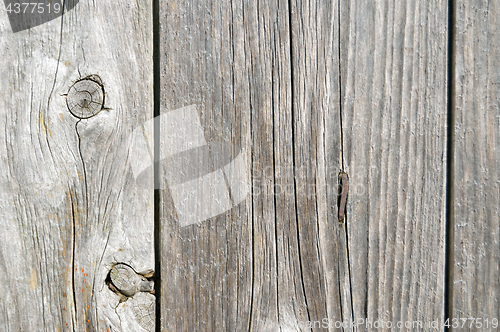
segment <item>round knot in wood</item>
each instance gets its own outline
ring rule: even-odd
[[[104,108],[104,102],[105,96],[104,87],[100,78],[96,75],[91,75],[75,82],[70,88],[68,92],[66,101],[68,109],[72,115],[80,119],[87,119],[94,116]]]
[[[134,296],[137,292],[154,292],[154,282],[149,280],[144,276],[135,272],[131,267],[125,264],[120,263],[114,266],[109,273],[112,284],[117,291],[122,294],[128,297]]]

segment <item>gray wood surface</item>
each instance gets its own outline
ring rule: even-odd
[[[153,284],[154,253],[153,144],[159,144],[160,204],[161,325],[155,328],[170,331],[371,331],[368,322],[406,324],[397,330],[433,330],[429,323],[444,321],[446,258],[450,264],[448,301],[451,318],[482,318],[482,329],[492,330],[492,319],[500,319],[499,280],[499,93],[498,3],[473,0],[455,2],[452,63],[448,63],[448,0],[316,2],[305,0],[239,1],[160,1],[160,115],[154,137],[152,0],[129,3],[99,3],[81,0],[64,16],[13,34],[5,8],[0,3],[0,292],[0,331],[153,331],[155,327]],[[78,120],[67,109],[66,96],[72,84],[90,75],[99,75],[105,90],[105,108],[89,119]],[[345,224],[337,222],[338,174],[343,165],[350,179]],[[451,193],[452,254],[446,257],[446,185]],[[453,113],[451,183],[447,183],[448,105]],[[451,100],[447,100],[449,65],[453,71]],[[340,329],[339,322],[358,322]],[[387,324],[376,330],[389,331]]]
[[[193,121],[177,125],[186,127],[181,136],[176,128],[162,126],[162,151],[180,139],[192,141],[194,146],[221,142],[240,147],[249,154],[242,171],[251,179],[251,193],[242,203],[219,215],[187,225],[181,223],[188,208],[193,216],[205,211],[202,203],[188,207],[180,198],[181,191],[190,189],[193,196],[205,193],[198,199],[216,204],[226,199],[216,188],[224,187],[216,179],[217,166],[200,171],[199,186],[192,187],[173,181],[174,173],[189,167],[188,158],[183,166],[162,163],[165,188],[162,194],[161,222],[162,228],[161,317],[163,329],[171,331],[245,331],[307,330],[306,321],[328,318],[341,321],[339,273],[345,268],[338,265],[337,179],[340,147],[337,29],[334,24],[338,15],[336,3],[319,5],[305,1],[283,1],[230,2],[202,1],[166,1],[160,3],[161,95],[162,116],[172,118],[177,111],[188,115],[190,105],[194,105],[201,128]],[[199,156],[202,165],[211,164],[211,158],[226,159],[212,152]],[[230,159],[237,158],[236,148]],[[212,197],[221,196],[218,202]]]
[[[430,321],[444,321],[444,299],[446,172],[447,98],[447,1],[410,1],[353,1],[341,3],[341,63],[344,146],[346,169],[350,176],[350,186],[347,219],[348,238],[354,320],[363,319],[374,322],[409,323],[411,327],[398,329],[410,331],[431,330],[424,325]],[[359,325],[358,331],[369,330],[366,325]],[[423,326],[422,330],[412,323],[421,321]],[[386,326],[377,330],[389,330]]]
[[[153,191],[147,180],[136,181],[131,167],[136,157],[130,153],[132,131],[152,117],[152,25],[151,0],[129,3],[80,1],[75,8],[63,16],[33,28],[15,33],[11,31],[5,8],[0,4],[0,77],[0,248],[0,331],[141,331],[141,325],[148,327],[143,308],[154,302],[154,296],[147,293],[120,303],[120,297],[110,290],[105,280],[113,264],[120,262],[127,263],[138,272],[154,268],[153,226]],[[100,75],[105,89],[105,109],[90,119],[80,121],[68,112],[65,95],[76,80],[92,74]]]
[[[453,96],[454,128],[453,207],[453,255],[451,301],[452,305],[451,318],[481,318],[484,324],[482,329],[492,330],[491,319],[500,319],[500,291],[499,268],[500,257],[499,214],[500,197],[499,193],[500,177],[500,135],[499,131],[500,119],[499,101],[500,95],[500,70],[498,66],[500,59],[500,34],[499,21],[500,7],[498,2],[468,1],[458,1],[455,7],[454,74]],[[468,320],[465,330],[477,330],[477,327],[470,328]],[[486,327],[487,319],[491,323]]]

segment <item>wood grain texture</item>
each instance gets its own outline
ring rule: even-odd
[[[0,93],[0,188],[0,275],[2,298],[0,302],[0,331],[141,331],[140,323],[133,312],[134,298],[119,304],[119,296],[111,291],[105,283],[106,276],[115,262],[126,262],[138,272],[154,268],[153,229],[153,189],[143,182],[139,187],[130,168],[135,156],[129,154],[132,131],[152,117],[152,2],[112,3],[80,1],[76,7],[61,17],[28,30],[12,33],[3,6],[0,12],[0,47],[2,51]],[[102,79],[106,94],[105,109],[92,118],[80,121],[68,112],[65,95],[75,80],[95,73]]]
[[[453,248],[452,287],[450,298],[452,305],[451,318],[482,318],[483,322],[490,321],[490,326],[485,330],[492,330],[491,319],[500,319],[500,298],[499,261],[500,257],[499,214],[500,197],[499,193],[500,179],[500,112],[499,108],[500,88],[500,71],[498,64],[500,57],[500,34],[499,21],[500,7],[497,2],[475,1],[458,1],[455,6],[454,61],[453,109],[455,120],[454,134],[453,201]],[[466,330],[474,330],[467,326]]]
[[[410,322],[411,328],[399,329],[411,331],[420,330],[414,321],[428,322],[432,320],[443,321],[445,244],[447,87],[447,1],[406,1],[353,1],[341,3],[341,54],[342,102],[345,162],[350,179],[350,187],[347,216],[348,240],[354,319],[366,319],[370,321]],[[367,325],[360,325],[357,330],[367,330]]]
[[[298,271],[304,283],[303,289],[307,315],[306,323],[301,326],[301,330],[341,330],[339,324],[352,318],[350,302],[351,297],[344,225],[338,222],[337,200],[339,191],[338,182],[338,174],[341,169],[340,150],[341,145],[340,112],[339,47],[339,5],[337,1],[329,2],[303,1],[291,1],[290,15],[292,51],[293,127],[292,139],[296,209],[296,217],[298,237],[297,244],[301,267]],[[343,329],[349,332],[350,326]]]
[[[250,154],[245,169],[251,181],[251,193],[241,204],[215,217],[182,227],[179,222],[179,209],[184,209],[184,205],[173,197],[178,194],[178,187],[168,182],[171,170],[168,165],[161,170],[168,188],[163,191],[161,202],[162,328],[171,331],[242,331],[311,330],[305,325],[307,321],[332,318],[341,321],[337,235],[337,181],[340,141],[338,98],[338,53],[334,20],[337,15],[335,3],[318,5],[305,1],[283,1],[165,1],[160,4],[161,92],[162,115],[182,110],[187,114],[190,105],[195,105],[207,144],[217,141],[239,146]],[[207,201],[219,184],[214,181],[193,190],[203,190]],[[194,142],[199,130],[191,123],[182,135]],[[219,155],[206,155],[200,164],[211,164]],[[162,142],[162,149],[170,149]]]

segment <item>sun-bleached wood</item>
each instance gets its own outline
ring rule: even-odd
[[[143,0],[131,3],[81,1],[63,16],[33,28],[15,33],[11,32],[5,8],[0,3],[0,76],[0,235],[0,285],[2,296],[0,303],[0,331],[141,331],[140,321],[134,313],[134,298],[119,304],[120,297],[109,289],[105,280],[114,263],[124,262],[139,272],[154,269],[153,222],[153,189],[137,185],[130,166],[134,156],[129,154],[130,134],[152,116],[152,1]],[[76,119],[67,109],[65,95],[75,81],[88,75],[98,75],[102,80],[105,91],[105,109],[87,120]],[[141,296],[140,305],[154,300],[154,296]]]
[[[448,1],[315,2],[306,0],[242,1],[168,1],[160,2],[160,96],[162,116],[168,114],[160,126],[160,156],[169,155],[160,165],[161,295],[161,328],[171,331],[318,331],[327,321],[333,331],[337,322],[362,319],[420,324],[443,320],[445,299],[445,212],[447,184],[451,194],[452,249],[448,299],[452,318],[499,319],[498,290],[499,227],[498,222],[499,116],[498,107],[498,4],[474,0],[455,3],[452,64],[448,63]],[[142,287],[123,288],[131,297],[127,299],[110,288],[108,274],[115,263],[123,263],[140,274],[150,276],[154,265],[152,167],[153,113],[152,2],[144,0],[130,4],[81,1],[63,17],[15,34],[0,3],[0,190],[0,330],[11,331],[150,331],[154,330],[154,295],[150,294],[151,282],[140,277]],[[79,120],[68,111],[65,95],[76,80],[98,74],[105,90],[105,108],[92,118]],[[451,99],[454,124],[451,183],[447,183],[447,71],[450,65],[454,71]],[[350,177],[345,224],[338,223],[338,174],[343,164]],[[228,185],[249,180],[251,193],[229,211],[195,223],[198,216],[218,213],[218,208],[239,201],[244,192]],[[207,182],[197,181],[195,167],[211,169]],[[217,143],[232,149],[229,158],[217,158]],[[226,196],[213,195],[225,184],[230,186]],[[244,166],[241,173],[235,175],[234,159]],[[174,135],[184,140],[185,146],[172,145]],[[197,151],[186,153],[196,136]],[[362,323],[355,330],[368,330]],[[199,203],[194,194],[204,197]]]

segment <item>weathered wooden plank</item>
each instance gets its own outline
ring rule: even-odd
[[[418,330],[418,321],[424,325],[430,321],[443,322],[445,241],[447,84],[447,1],[414,1],[352,1],[341,4],[341,50],[342,104],[345,162],[350,178],[350,187],[347,218],[348,242],[352,288],[352,303],[354,319],[365,319],[372,322],[408,323],[413,326],[403,330]],[[368,330],[365,323],[358,325],[358,330]]]
[[[121,303],[119,295],[110,290],[105,281],[112,266],[119,262],[127,263],[138,272],[154,268],[152,178],[136,182],[132,167],[136,156],[130,154],[132,132],[152,116],[152,27],[151,0],[131,3],[108,3],[81,1],[63,16],[29,29],[12,33],[5,10],[1,8],[0,23],[1,62],[0,103],[0,166],[1,171],[0,217],[0,275],[2,294],[0,305],[0,330],[5,331],[103,331],[140,331],[146,324],[141,309],[154,301],[154,295],[145,293]],[[88,75],[99,75],[104,87],[104,110],[97,106],[98,114],[88,119],[78,119],[68,111],[65,95],[74,82]],[[99,79],[95,76],[85,87],[79,86],[79,92],[67,97],[82,103],[90,97],[81,90],[95,86],[91,93],[99,93]]]
[[[161,149],[168,161],[162,162],[162,183],[166,185],[161,198],[162,329],[181,331],[206,330],[242,331],[308,330],[306,321],[334,318],[340,321],[339,274],[336,232],[338,227],[336,200],[340,142],[338,98],[338,52],[333,29],[337,6],[329,4],[316,5],[305,1],[292,2],[290,9],[287,1],[234,1],[230,2],[200,1],[166,1],[161,3],[160,23],[161,59]],[[247,152],[247,161],[232,170],[241,176],[239,181],[231,181],[232,173],[220,168]],[[229,157],[212,147],[218,141],[233,147]],[[243,197],[244,178],[250,178],[250,193],[240,204],[234,196]],[[237,206],[218,215],[214,213],[227,206],[228,199]]]
[[[453,62],[454,63],[453,90],[453,110],[455,122],[453,148],[454,157],[453,164],[453,264],[451,275],[453,285],[450,292],[450,300],[452,305],[451,318],[474,318],[481,319],[482,328],[493,330],[492,319],[500,319],[499,265],[500,253],[499,219],[500,145],[499,123],[500,119],[499,101],[500,95],[500,72],[498,65],[500,58],[500,39],[499,21],[500,7],[498,2],[476,1],[456,1],[454,14],[455,30]],[[475,330],[480,327],[474,322],[473,329],[469,328],[470,320],[466,330]]]
[[[323,2],[297,0],[291,2],[292,55],[293,73],[292,81],[293,89],[293,135],[292,140],[296,209],[296,218],[298,237],[296,241],[300,264],[296,274],[301,276],[307,315],[301,324],[302,330],[320,331],[326,329],[351,331],[348,325],[341,329],[339,324],[351,317],[351,305],[343,305],[350,296],[344,225],[339,223],[337,213],[338,176],[342,166],[340,158],[341,137],[340,122],[339,37],[339,5],[337,1]]]

